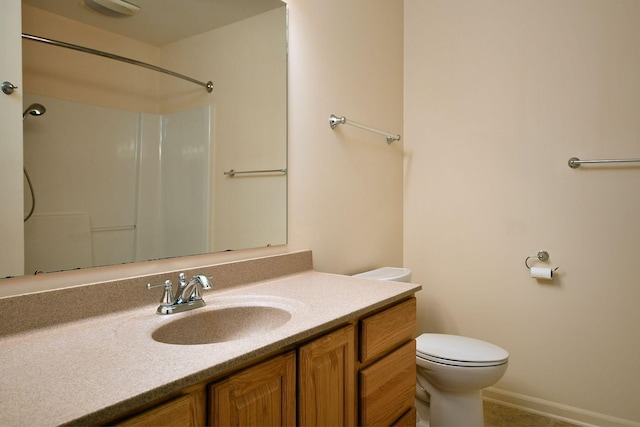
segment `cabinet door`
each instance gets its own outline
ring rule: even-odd
[[[196,394],[190,394],[184,395],[158,405],[141,413],[117,423],[118,426],[138,427],[149,426],[176,426],[193,427],[201,425],[203,421],[199,421],[199,414],[201,414]]]
[[[355,328],[352,324],[319,338],[299,348],[299,357],[298,380],[299,387],[298,402],[298,421],[300,426],[352,426],[356,424],[356,398],[355,383],[356,379],[355,364]]]
[[[209,399],[210,405],[209,424],[213,426],[294,426],[296,422],[295,403],[296,396],[295,353],[290,352],[241,371],[222,381],[209,386]]]

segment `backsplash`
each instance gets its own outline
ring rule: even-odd
[[[157,304],[162,294],[162,287],[148,291],[146,283],[160,283],[169,278],[174,284],[178,283],[178,273],[182,271],[189,277],[196,274],[211,275],[214,289],[222,289],[307,271],[313,268],[312,251],[301,251],[291,253],[239,261],[131,278],[90,284],[8,297],[0,298],[0,310],[3,314],[3,319],[0,323],[0,337],[64,323],[126,310],[146,305]]]

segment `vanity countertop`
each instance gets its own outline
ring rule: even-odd
[[[214,377],[257,358],[331,329],[348,321],[407,297],[420,290],[420,284],[375,281],[308,270],[303,272],[204,293],[207,307],[172,315],[156,315],[157,304],[72,321],[1,337],[0,349],[0,426],[79,424],[84,425],[101,423],[152,400]],[[254,298],[258,296],[273,301],[296,301],[289,305],[292,315],[291,320],[275,330],[246,339],[215,344],[179,345],[159,343],[151,338],[152,331],[165,323],[233,299]]]

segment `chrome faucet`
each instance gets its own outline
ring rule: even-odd
[[[202,275],[194,275],[187,283],[185,274],[182,271],[179,275],[179,285],[175,297],[173,291],[173,286],[171,281],[167,280],[162,284],[147,284],[147,288],[150,289],[164,285],[164,292],[157,310],[157,314],[172,314],[186,311],[205,306],[205,302],[202,298],[201,291],[212,289],[208,276]]]

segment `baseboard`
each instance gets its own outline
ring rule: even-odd
[[[617,427],[640,427],[639,422],[618,418],[578,408],[503,390],[491,387],[487,389],[483,390],[483,399],[495,403],[529,412],[581,426],[590,427],[598,426]]]

